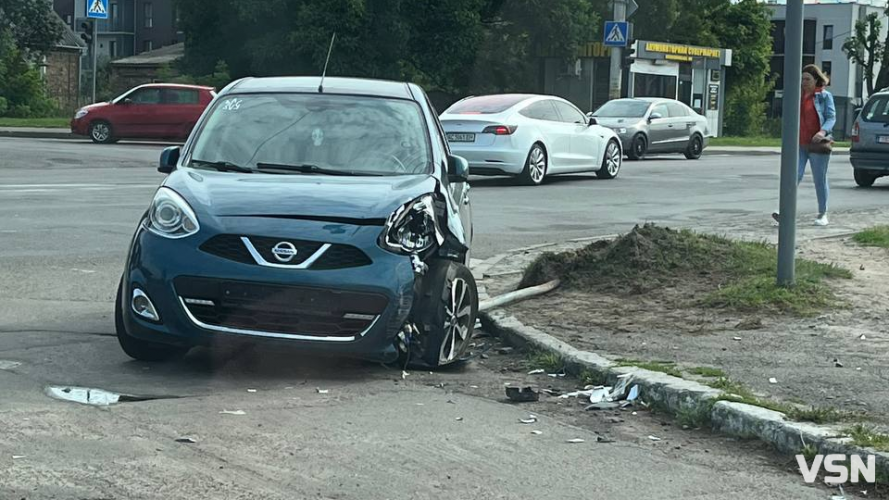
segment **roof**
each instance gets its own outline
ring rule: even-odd
[[[82,39],[76,35],[68,25],[59,17],[57,13],[53,12],[53,16],[56,21],[62,28],[62,35],[55,45],[56,48],[67,49],[82,50],[86,48],[86,46]]]
[[[326,77],[323,83],[323,93],[330,94],[363,95],[414,100],[414,97],[407,83],[391,81],[356,78]],[[229,89],[229,93],[317,93],[321,81],[321,77],[271,77],[267,78],[253,78],[241,80]]]
[[[144,52],[140,54],[112,61],[111,64],[115,66],[160,66],[172,63],[176,60],[184,56],[184,43],[177,44],[166,46],[150,51]]]
[[[186,84],[170,83],[150,83],[148,84],[140,85],[139,87],[169,88],[187,89],[204,90],[214,90],[214,87],[195,85]]]

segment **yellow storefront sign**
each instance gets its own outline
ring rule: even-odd
[[[583,58],[604,58],[610,56],[610,49],[601,42],[590,42],[585,45],[582,45],[579,49],[577,56]]]
[[[709,48],[674,44],[658,42],[645,42],[645,50],[654,53],[663,53],[667,59],[680,60],[689,60],[693,57],[701,57],[717,59],[721,57],[721,49]],[[673,59],[678,56],[682,56],[686,59]]]

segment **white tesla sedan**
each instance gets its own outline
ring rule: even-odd
[[[502,94],[466,98],[452,105],[439,117],[453,153],[463,157],[469,162],[471,174],[516,176],[525,184],[540,185],[546,176],[572,173],[593,172],[600,178],[613,179],[618,175],[623,157],[621,142],[613,130],[599,125],[568,101],[554,96],[519,94]]]

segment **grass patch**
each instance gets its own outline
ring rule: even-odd
[[[704,377],[711,378],[726,378],[727,376],[723,371],[717,368],[707,367],[695,367],[690,370],[691,373],[697,375]]]
[[[740,382],[732,381],[724,376],[706,385],[724,392],[717,400],[722,400],[748,404],[765,408],[784,413],[788,420],[800,422],[810,422],[818,424],[825,424],[851,420],[857,417],[850,413],[844,412],[832,407],[814,407],[802,408],[789,404],[757,396],[747,387]]]
[[[889,248],[889,226],[876,226],[857,233],[853,237],[854,241],[863,246]]]
[[[70,124],[70,118],[12,118],[0,117],[0,127],[19,127],[42,128],[68,128]]]
[[[797,285],[787,288],[778,286],[776,282],[777,249],[771,244],[734,241],[714,235],[698,234],[688,230],[678,231],[646,224],[613,241],[599,241],[575,251],[543,254],[527,267],[520,286],[534,286],[559,277],[566,288],[592,292],[637,295],[664,288],[681,288],[683,297],[702,297],[694,300],[705,306],[751,311],[769,310],[804,315],[809,315],[837,302],[825,279],[830,278],[852,278],[851,272],[835,265],[797,259]]]
[[[528,354],[528,362],[531,367],[535,369],[540,368],[544,369],[548,373],[556,373],[562,370],[565,366],[565,362],[558,354],[547,351],[534,351]]]
[[[790,407],[785,413],[788,420],[800,422],[811,422],[817,424],[826,424],[852,420],[858,418],[852,414],[830,407],[816,407],[812,406],[807,408]]]
[[[709,146],[753,147],[782,147],[782,142],[781,138],[763,137],[718,137],[710,139]],[[843,148],[847,148],[851,147],[851,142],[845,141],[836,141],[833,147]]]
[[[676,415],[677,423],[682,426],[686,426],[690,428],[702,428],[710,425],[711,420],[712,408],[716,401],[712,401],[702,402],[692,406],[685,406],[680,408]]]
[[[682,372],[676,368],[675,364],[671,362],[655,361],[646,361],[623,359],[616,359],[618,366],[630,366],[648,370],[667,374],[675,377],[682,378],[683,376]]]
[[[858,446],[872,448],[878,451],[889,452],[889,435],[880,433],[871,428],[860,424],[858,424],[846,430],[846,432],[852,439],[854,444]]]
[[[581,372],[579,376],[581,383],[581,385],[586,386],[590,385],[597,386],[601,386],[606,384],[606,378],[605,374],[594,372],[588,369],[586,369]]]

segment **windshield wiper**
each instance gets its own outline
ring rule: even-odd
[[[190,164],[196,164],[200,166],[213,168],[221,172],[253,173],[252,169],[240,166],[236,164],[226,161],[211,161],[195,159],[191,159]]]
[[[257,163],[257,170],[272,170],[287,171],[325,175],[344,176],[365,175],[365,174],[352,171],[347,171],[323,168],[313,164],[300,164],[292,165],[286,164],[266,163]]]

